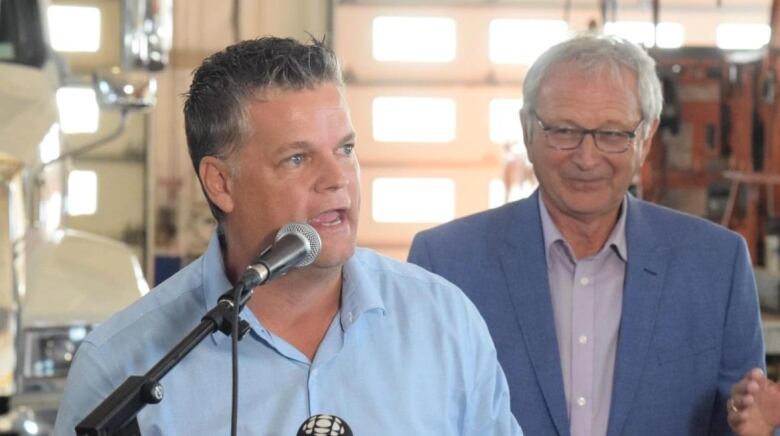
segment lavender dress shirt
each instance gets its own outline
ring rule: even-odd
[[[550,290],[568,414],[572,436],[606,435],[609,416],[619,327],[621,317],[624,279],[627,257],[624,208],[627,202],[623,201],[618,221],[604,245],[595,256],[576,260],[573,250],[553,222],[540,194],[539,199]]]

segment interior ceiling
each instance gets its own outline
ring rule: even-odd
[[[441,5],[463,4],[476,5],[507,5],[556,7],[557,6],[563,7],[568,4],[578,7],[597,7],[603,3],[616,4],[618,8],[624,7],[635,8],[651,8],[653,1],[649,0],[391,0],[340,0],[339,3],[350,4],[370,4]],[[670,8],[681,9],[706,7],[745,8],[770,8],[772,0],[659,0],[660,8]]]

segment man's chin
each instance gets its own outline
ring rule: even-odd
[[[325,269],[334,268],[343,266],[354,254],[356,250],[356,248],[353,244],[352,247],[339,250],[323,250],[314,262],[311,267]]]

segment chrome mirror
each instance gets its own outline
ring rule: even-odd
[[[156,104],[156,93],[157,89],[155,79],[140,71],[132,72],[122,71],[118,68],[99,71],[93,74],[93,82],[98,103],[102,108],[127,110],[148,108]]]
[[[142,69],[152,71],[162,70],[167,64],[172,43],[173,11],[172,0],[122,0],[122,19],[123,23],[122,38],[122,64],[125,69]]]

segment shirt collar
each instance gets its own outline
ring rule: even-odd
[[[217,231],[214,231],[210,239],[206,250],[203,255],[201,260],[203,292],[204,314],[216,306],[218,302],[219,297],[228,291],[232,290],[233,285],[227,277],[221,245]],[[227,335],[217,331],[211,334],[212,339],[216,344],[229,339]],[[248,311],[242,311],[241,316],[245,318]]]
[[[207,248],[202,257],[202,276],[204,299],[204,303],[207,310],[215,306],[219,297],[224,293],[232,289],[233,285],[229,280],[227,276],[223,257],[217,232],[215,231],[209,241]]]
[[[557,241],[562,241],[569,251],[571,251],[569,244],[562,235],[552,219],[540,193],[538,196],[538,206],[540,211],[545,248],[545,257],[549,265],[551,248]],[[628,203],[627,193],[621,204],[620,209],[619,218],[605,244],[604,247],[611,247],[624,262],[627,262],[627,250],[625,229]]]
[[[374,277],[361,259],[360,253],[363,249],[358,248],[355,253],[345,264],[343,270],[342,299],[342,306],[340,312],[342,328],[345,332],[360,316],[369,311],[376,311],[383,315],[387,312],[380,292],[381,281]]]
[[[364,313],[375,309],[384,315],[385,307],[379,289],[380,284],[370,273],[360,259],[358,254],[361,249],[357,249],[356,253],[345,263],[343,270],[343,277],[340,316],[342,330],[346,331]],[[218,235],[214,232],[204,253],[202,274],[205,311],[209,310],[215,306],[219,297],[233,287],[226,274],[225,266]],[[241,316],[254,328],[264,329],[262,325],[248,309],[241,312]],[[220,332],[211,336],[218,343],[228,337]]]

